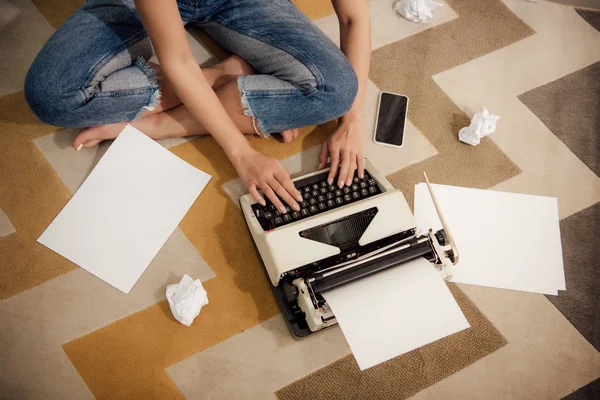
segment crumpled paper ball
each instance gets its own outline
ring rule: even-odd
[[[475,146],[479,144],[481,138],[489,135],[496,131],[496,124],[500,117],[499,116],[491,115],[485,107],[480,112],[475,114],[472,119],[470,126],[462,128],[459,132],[459,140],[470,145]]]
[[[431,0],[399,0],[393,8],[405,18],[411,21],[419,23],[429,23],[433,18],[433,12],[444,4]]]
[[[186,326],[190,326],[196,316],[198,316],[201,309],[204,305],[208,304],[207,294],[199,279],[195,280],[185,274],[179,283],[168,285],[166,289],[166,296],[171,310],[175,319]]]

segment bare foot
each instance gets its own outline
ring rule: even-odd
[[[236,55],[231,55],[231,56],[222,61],[213,67],[222,71],[224,75],[231,75],[235,76],[244,75],[251,75],[257,72],[244,60],[240,57]]]
[[[107,125],[92,127],[81,131],[76,137],[72,145],[77,150],[81,144],[82,147],[93,147],[97,145],[102,141],[116,138],[126,125],[126,123],[116,123]]]
[[[202,134],[206,133],[184,107],[175,107],[180,102],[169,82],[162,76],[159,66],[153,65],[161,79],[162,93],[161,102],[154,110],[145,112],[142,118],[135,121],[133,125],[150,137],[156,140],[171,137],[181,137],[196,134]],[[124,122],[88,128],[82,131],[77,135],[73,143],[73,148],[86,147],[94,147],[104,140],[115,139],[128,123]],[[214,66],[220,75],[218,80],[225,84],[240,75],[254,74],[255,70],[245,61],[237,55],[233,55]],[[298,136],[298,129],[291,129],[280,133],[285,142],[289,143]],[[213,86],[215,89],[221,85],[215,81]]]
[[[191,135],[205,134],[206,132],[197,129],[197,121],[184,109],[180,107],[179,108],[156,114],[147,117],[133,122],[133,125],[139,129],[152,139],[156,140],[174,137],[183,137]],[[81,144],[82,147],[94,147],[104,140],[115,139],[123,129],[127,123],[116,123],[107,125],[94,127],[83,130],[77,135],[72,145],[77,150]],[[299,129],[295,128],[280,133],[285,143],[290,143],[299,135]]]

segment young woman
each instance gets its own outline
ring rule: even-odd
[[[286,208],[277,196],[296,211],[302,198],[291,181],[288,172],[274,159],[252,149],[242,134],[258,134],[264,137],[279,131],[286,142],[293,140],[299,127],[322,123],[340,117],[338,127],[323,144],[320,159],[321,167],[331,159],[330,184],[336,179],[339,186],[350,185],[355,169],[362,177],[362,107],[369,66],[370,44],[370,23],[366,0],[332,0],[340,25],[341,51],[288,0],[87,0],[84,5],[67,20],[42,49],[31,67],[25,82],[25,96],[32,110],[43,121],[54,125],[85,129],[74,139],[73,148],[96,146],[102,140],[115,138],[128,121],[153,139],[203,134],[211,134],[223,149],[252,195],[259,203],[264,204],[259,189],[284,213]],[[213,67],[201,69],[192,55],[184,28],[185,23],[196,23],[222,46],[235,55]],[[153,48],[161,65],[148,64]]]

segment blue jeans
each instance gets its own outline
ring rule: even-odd
[[[238,77],[238,87],[245,113],[253,118],[259,132],[265,134],[326,122],[347,113],[353,102],[357,91],[357,79],[351,64],[335,44],[288,0],[177,0],[182,22],[197,24],[226,49],[246,60],[259,74]],[[43,47],[30,69],[25,82],[25,96],[33,112],[44,122],[59,126],[80,128],[134,120],[146,109],[156,104],[160,96],[160,88],[154,73],[146,62],[152,55],[152,48],[132,0],[87,0],[85,4],[64,23]]]

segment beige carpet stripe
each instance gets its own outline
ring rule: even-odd
[[[559,218],[565,218],[600,201],[600,179],[517,98],[523,93],[563,77],[600,60],[600,33],[590,26],[570,8],[549,2],[530,3],[517,0],[511,0],[506,3],[525,21],[536,30],[536,34],[514,44],[434,76],[434,81],[459,108],[473,111],[485,106],[501,117],[497,131],[488,138],[504,151],[523,173],[494,186],[493,189],[507,191],[559,197]],[[568,29],[556,30],[557,26],[568,26]],[[465,90],[465,86],[482,89]],[[480,151],[478,146],[471,151]]]
[[[2,324],[0,331],[0,399],[31,398],[73,399],[94,398],[61,347],[65,343],[84,335],[152,305],[165,298],[165,285],[179,281],[185,273],[205,281],[213,278],[214,274],[202,259],[183,233],[178,228],[168,240],[141,277],[130,293],[126,295],[84,270],[79,268],[10,298],[0,301],[0,320]]]
[[[256,399],[274,399],[274,392],[282,386],[302,377],[311,372],[325,366],[350,353],[347,343],[341,331],[337,326],[301,340],[295,340],[291,335],[281,315],[277,315],[272,318],[168,368],[167,372],[187,399],[235,400]]]
[[[105,141],[93,148],[83,148],[79,151],[75,151],[72,146],[73,140],[80,129],[63,129],[59,131],[36,139],[33,142],[56,173],[72,193],[76,191],[95,167],[112,143],[112,141]],[[159,144],[168,149],[194,139],[195,138],[171,138],[157,141]]]
[[[415,395],[414,400],[437,400],[459,395],[460,399],[471,400],[485,399],[494,400],[517,399],[556,399],[568,394],[600,376],[600,355],[544,296],[538,294],[468,285],[458,285],[480,310],[500,332],[507,341],[507,345]]]
[[[388,399],[400,400],[408,398],[423,389],[452,374],[505,345],[506,341],[498,331],[473,304],[457,286],[450,283],[449,288],[471,326],[470,328],[402,355],[384,363],[361,372],[353,356],[349,355],[318,371],[277,391],[277,395],[280,400],[299,400],[303,399],[324,400],[363,399],[367,400]]]
[[[373,138],[373,133],[375,128],[376,122],[380,91],[371,81],[368,81],[364,102],[363,113],[363,148],[364,156],[368,158],[377,168],[382,173],[386,175],[394,172],[433,156],[437,154],[436,148],[431,144],[423,133],[417,129],[409,118],[406,122],[403,147],[397,148],[375,144]]]
[[[368,3],[372,26],[371,35],[371,41],[372,49],[376,49],[418,33],[448,22],[458,17],[453,9],[443,2],[444,5],[435,12],[435,18],[430,22],[426,24],[414,23],[402,18],[391,9],[389,0],[369,0]],[[339,45],[339,21],[336,15],[333,14],[314,21],[317,26],[327,34],[335,43]],[[330,1],[324,1],[321,3],[330,3]],[[398,71],[391,71],[392,75]]]
[[[500,1],[487,1],[473,2],[462,0],[447,1],[458,15],[458,19],[418,34],[412,38],[383,47],[373,52],[370,77],[380,89],[408,95],[410,99],[409,118],[413,123],[429,140],[438,151],[438,155],[399,171],[389,176],[390,181],[405,193],[412,204],[412,189],[415,183],[422,181],[422,174],[425,170],[433,181],[447,184],[480,188],[490,187],[519,173],[518,168],[490,141],[482,143],[476,150],[459,142],[457,136],[458,128],[468,125],[470,118],[452,102],[435,83],[431,76],[529,36],[534,32],[519,19]],[[390,74],[392,70],[403,71],[398,74]]]
[[[30,0],[0,0],[0,59],[2,59],[0,66],[0,96],[16,92],[22,90],[26,74],[30,65],[36,56],[38,51],[54,31]]]
[[[0,209],[0,237],[6,236],[16,231],[14,227],[10,221],[7,215]]]

